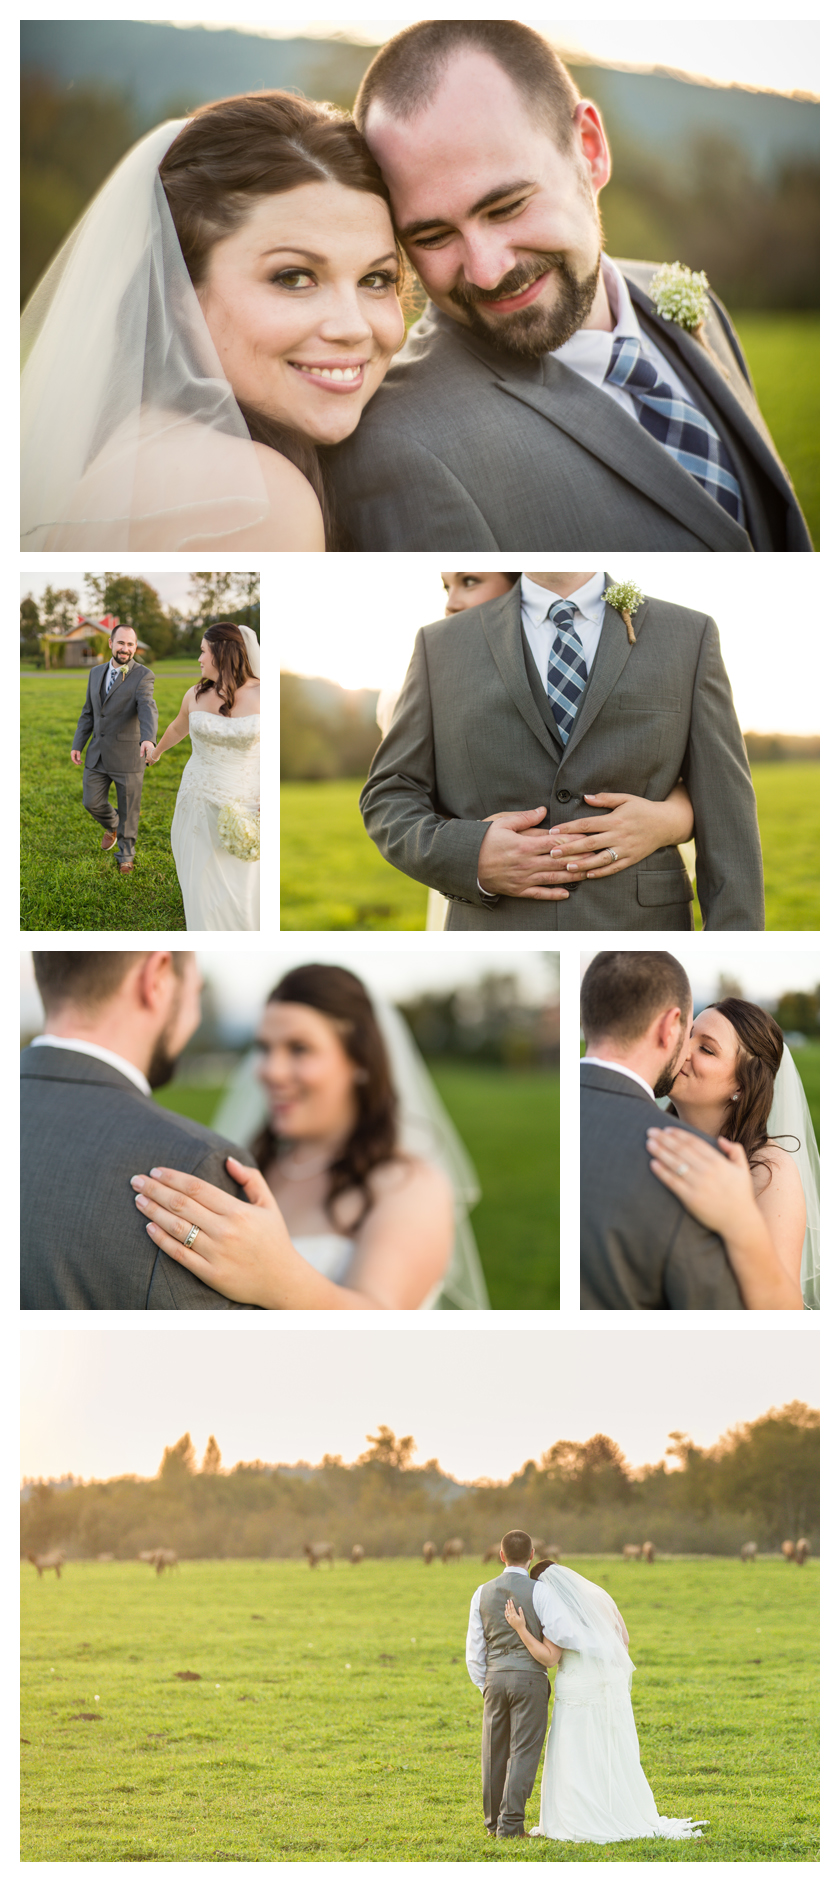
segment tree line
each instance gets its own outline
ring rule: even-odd
[[[184,610],[166,606],[149,581],[116,573],[85,573],[81,589],[46,587],[38,600],[29,592],[20,605],[20,659],[45,666],[41,636],[46,633],[66,632],[76,625],[79,613],[98,619],[111,614],[124,626],[131,626],[148,649],[144,657],[148,664],[166,658],[196,658],[205,626],[220,619],[260,631],[260,579],[258,573],[216,572],[193,572],[189,575],[190,605]],[[107,657],[108,643],[105,633],[94,643],[97,657]],[[51,647],[50,666],[61,665],[62,647]]]
[[[22,1492],[21,1552],[62,1548],[69,1557],[91,1558],[106,1552],[125,1559],[159,1546],[173,1547],[182,1559],[298,1557],[307,1541],[328,1540],[342,1556],[357,1542],[372,1556],[418,1556],[425,1541],[460,1536],[468,1554],[484,1554],[510,1526],[523,1527],[567,1553],[614,1551],[649,1538],[662,1551],[735,1554],[746,1539],[765,1549],[779,1549],[783,1540],[806,1536],[815,1553],[819,1545],[819,1414],[796,1400],[727,1432],[707,1450],[675,1430],[663,1461],[634,1472],[614,1440],[600,1433],[583,1442],[559,1439],[539,1460],[529,1460],[506,1482],[457,1483],[441,1469],[438,1459],[417,1463],[415,1440],[381,1425],[355,1463],[327,1453],[317,1466],[239,1463],[227,1471],[213,1436],[199,1465],[189,1433],[166,1449],[155,1479],[124,1477],[69,1486],[27,1481]]]

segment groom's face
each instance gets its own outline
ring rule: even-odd
[[[181,1054],[200,1024],[201,1018],[200,996],[203,982],[195,954],[184,951],[180,975],[170,967],[171,989],[165,1021],[154,1043],[148,1073],[149,1082],[153,1089],[157,1089],[171,1080]]]
[[[504,71],[483,52],[467,50],[452,59],[430,104],[418,115],[400,122],[374,101],[364,131],[386,178],[400,237],[433,302],[449,315],[507,350],[535,358],[563,344],[587,319],[598,287],[601,239],[596,193],[609,176],[609,152],[594,107],[580,107],[568,149],[561,150]]]
[[[132,629],[119,629],[114,634],[111,640],[111,655],[114,662],[122,666],[127,665],[136,654],[136,635]]]

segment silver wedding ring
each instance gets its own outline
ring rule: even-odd
[[[199,1232],[199,1225],[191,1225],[187,1234],[183,1242],[183,1246],[186,1250],[192,1247],[196,1239]]]
[[[614,848],[609,848],[608,853],[611,857],[614,864],[619,861],[618,854]]]

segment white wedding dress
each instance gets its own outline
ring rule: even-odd
[[[218,818],[221,807],[234,804],[252,815],[258,811],[260,786],[259,765],[260,714],[250,714],[232,718],[199,709],[188,714],[192,752],[182,775],[171,828],[171,843],[183,899],[187,930],[259,931],[259,861],[243,861],[229,852],[219,840]]]
[[[294,1247],[313,1269],[326,1278],[340,1285],[344,1284],[356,1251],[356,1243],[350,1238],[331,1231],[315,1235],[297,1235],[292,1237]],[[445,1285],[442,1279],[419,1305],[420,1310],[430,1310],[436,1307]]]
[[[702,1834],[691,1819],[661,1818],[643,1770],[630,1695],[630,1676],[625,1670],[585,1654],[564,1650],[556,1677],[552,1718],[547,1742],[542,1779],[539,1828],[531,1833],[560,1841],[606,1843],[637,1838],[685,1839]]]

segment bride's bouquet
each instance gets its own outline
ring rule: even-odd
[[[221,807],[218,817],[218,834],[221,845],[233,856],[244,861],[257,861],[260,857],[260,831],[259,812],[250,813],[240,804],[235,803]]]

